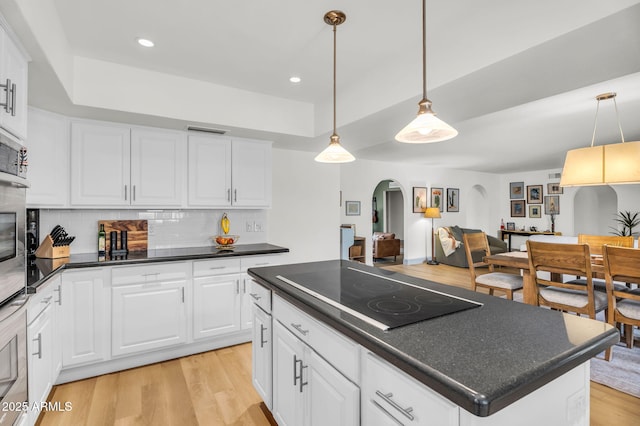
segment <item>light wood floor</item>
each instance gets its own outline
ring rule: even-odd
[[[72,402],[73,409],[68,412],[45,412],[38,423],[43,426],[56,425],[89,425],[93,426],[108,425],[177,425],[181,426],[200,425],[247,425],[274,426],[275,422],[253,388],[251,381],[251,343],[240,345],[80,381],[56,386],[49,397],[52,402]],[[591,387],[591,426],[640,426],[640,399],[592,382]],[[395,265],[384,268],[427,279],[466,288],[470,287],[467,269],[452,267],[445,265],[432,266],[422,265]]]

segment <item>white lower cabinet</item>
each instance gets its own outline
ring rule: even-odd
[[[65,271],[62,277],[62,287],[60,293],[61,322],[62,362],[63,368],[86,363],[104,361],[109,358],[110,337],[109,332],[109,317],[108,288],[105,289],[105,285],[108,281],[108,269],[102,268],[88,268],[81,270]]]
[[[359,425],[360,392],[358,386],[351,382],[309,347],[295,336],[279,322],[275,320],[273,328],[274,335],[273,362],[273,414],[279,426],[288,425]]]
[[[459,408],[454,404],[418,382],[406,374],[369,352],[364,351],[361,362],[362,372],[361,390],[362,394],[362,424],[374,426],[392,425],[396,426],[401,424],[410,425],[458,425],[459,417]]]
[[[187,263],[174,263],[112,268],[112,274],[112,355],[118,356],[161,348],[187,342],[187,327],[186,288],[188,272]]]
[[[271,315],[264,311],[254,303],[252,306],[254,318],[252,322],[253,326],[252,339],[252,381],[254,387],[263,400],[266,406],[271,410],[272,406],[272,322]]]

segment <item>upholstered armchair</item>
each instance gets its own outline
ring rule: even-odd
[[[373,259],[375,259],[393,256],[395,261],[397,255],[400,255],[401,245],[401,240],[395,238],[395,233],[388,233],[374,232],[373,237]]]

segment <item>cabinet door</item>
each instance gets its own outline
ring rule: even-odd
[[[131,204],[141,206],[181,206],[184,192],[183,185],[185,181],[186,139],[183,132],[140,129],[134,128],[131,132]]]
[[[232,146],[232,181],[233,187],[232,200],[233,206],[254,207],[269,207],[271,203],[271,188],[272,182],[271,169],[272,165],[271,150],[271,143],[264,141],[257,141],[234,139]]]
[[[302,367],[303,344],[284,327],[279,322],[274,320],[273,326],[273,408],[272,413],[279,426],[295,426],[302,425],[303,419],[303,394],[301,390],[305,386],[300,384],[300,378]]]
[[[58,376],[62,368],[62,343],[60,337],[63,331],[62,324],[62,280],[61,276],[57,276],[51,284],[53,286],[52,291],[53,296],[52,301],[52,334],[54,337],[52,340],[52,365],[53,371],[52,378],[55,380]]]
[[[52,346],[53,342],[51,313],[52,307],[50,303],[27,328],[28,342],[28,354],[29,358],[28,369],[28,387],[29,401],[30,405],[34,403],[38,404],[42,401],[46,401],[52,386]]]
[[[130,131],[129,127],[122,127],[87,123],[73,122],[71,128],[71,204],[77,206],[128,206],[130,202]]]
[[[271,316],[260,309],[257,305],[253,304],[252,307],[254,317],[253,321],[252,344],[252,379],[254,387],[263,400],[266,406],[271,410],[272,406],[272,330]]]
[[[209,135],[195,135],[191,134],[188,138],[188,168],[189,172],[188,191],[188,205],[195,207],[231,206],[231,139],[216,137]]]
[[[4,107],[0,110],[0,122],[3,128],[21,140],[25,140],[27,136],[27,97],[28,75],[28,65],[27,61],[18,47],[8,36],[4,30],[0,27],[0,43],[4,45],[0,50],[1,59],[0,62],[0,84],[6,84],[8,78],[11,82],[9,101],[9,112],[6,111]],[[3,103],[7,101],[7,92],[0,90],[0,102]]]
[[[308,349],[308,354],[305,358],[308,362],[308,367],[304,369],[302,379],[308,383],[305,387],[305,424],[316,426],[330,425],[355,426],[360,424],[360,395],[359,388],[347,379],[314,351]]]
[[[70,168],[69,161],[69,122],[65,117],[29,107],[29,121],[28,125],[29,139],[28,143],[29,179],[31,186],[26,192],[27,205],[35,207],[67,207],[69,203]]]
[[[241,288],[240,295],[241,293],[240,313],[241,329],[248,329],[252,328],[254,315],[252,313],[252,308],[254,300],[250,295],[250,287],[251,277],[247,273],[243,272],[241,275]]]
[[[240,274],[212,276],[193,278],[193,314],[194,322],[193,326],[194,340],[232,332],[240,330]]]
[[[63,366],[67,367],[85,363],[91,363],[108,359],[109,337],[109,328],[107,318],[109,305],[104,293],[104,286],[106,270],[91,268],[85,271],[67,271],[63,273],[62,278],[61,304],[62,352]]]
[[[148,282],[144,284],[116,287],[112,288],[112,356],[121,355],[145,351],[186,342],[186,332],[185,279],[171,282]]]

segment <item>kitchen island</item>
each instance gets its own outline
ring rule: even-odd
[[[271,292],[273,303],[273,322],[274,334],[284,327],[310,345],[308,330],[297,321],[292,325],[289,313],[294,310],[300,315],[336,333],[339,342],[356,345],[360,349],[359,367],[339,365],[349,356],[332,356],[341,352],[332,345],[329,352],[318,349],[320,355],[328,361],[336,360],[336,367],[351,383],[362,387],[359,406],[365,420],[369,397],[363,384],[375,376],[367,367],[367,357],[398,370],[423,387],[463,410],[459,414],[460,424],[507,424],[515,419],[504,417],[510,410],[519,412],[521,425],[532,419],[544,419],[555,424],[588,424],[588,360],[617,342],[619,338],[617,330],[605,323],[528,305],[415,278],[347,261],[329,261],[248,269],[248,273],[258,284]],[[351,277],[355,274],[370,274],[373,278],[451,296],[482,305],[438,317],[386,329],[365,319],[354,309],[341,307],[342,277]],[[279,349],[273,348],[274,415],[278,421],[277,391],[281,373],[275,364]],[[299,358],[294,359],[294,381],[301,383],[307,378],[302,361],[298,374],[295,365]],[[312,278],[325,277],[327,291],[318,289]],[[415,417],[418,406],[401,415]],[[393,409],[381,407],[384,414]],[[459,418],[450,412],[449,418]],[[308,333],[297,333],[298,328]],[[274,335],[274,346],[279,343]]]

